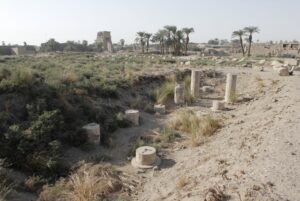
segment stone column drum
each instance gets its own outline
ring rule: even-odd
[[[158,105],[154,105],[154,111],[157,113],[161,114],[165,114],[165,105],[159,104]]]
[[[176,84],[174,94],[174,100],[175,104],[183,104],[184,102],[184,85],[182,84]]]
[[[137,110],[126,110],[125,113],[125,117],[128,121],[133,122],[131,123],[135,126],[139,126],[139,111]]]
[[[222,101],[214,100],[212,103],[212,108],[210,108],[214,111],[224,110],[225,106],[225,103]]]
[[[143,146],[136,149],[136,155],[131,161],[132,166],[136,168],[148,169],[160,165],[161,161],[161,160],[156,154],[156,149],[153,147],[147,146]]]
[[[199,70],[192,70],[191,75],[191,91],[192,97],[193,95],[196,99],[197,98],[200,96],[200,85],[201,71]]]
[[[228,103],[232,102],[232,100],[236,95],[236,87],[237,75],[235,75],[228,73],[230,74],[227,74],[226,88],[225,95],[225,102]]]
[[[85,125],[83,128],[86,132],[88,140],[89,143],[94,144],[100,144],[100,137],[101,139],[100,130],[100,125],[95,123],[92,123]]]
[[[156,157],[156,149],[152,147],[148,146],[144,146],[142,147],[138,147],[140,148],[136,149],[136,161],[138,164],[145,165],[151,165],[155,163]]]

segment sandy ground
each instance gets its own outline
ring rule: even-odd
[[[299,136],[300,124],[300,76],[298,71],[295,76],[285,77],[280,77],[270,69],[265,72],[257,72],[251,69],[242,69],[238,70],[229,68],[224,71],[238,74],[238,92],[240,97],[244,96],[253,97],[252,101],[229,106],[232,110],[222,112],[225,119],[223,128],[200,147],[173,151],[168,157],[176,163],[168,168],[164,168],[150,176],[144,181],[144,185],[139,191],[135,199],[140,201],[177,200],[204,200],[210,188],[218,189],[229,196],[229,200],[245,201],[250,200],[288,200],[295,201],[300,200],[300,140]],[[185,181],[186,185],[181,188],[176,187],[179,180]],[[265,86],[260,88],[257,82],[258,75]]]

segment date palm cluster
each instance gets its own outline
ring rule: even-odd
[[[140,31],[141,32],[137,32],[137,36],[136,41],[140,44],[142,52],[143,53],[145,53],[145,46],[147,54],[149,51],[149,46],[150,42],[154,43],[159,44],[160,52],[162,54],[168,54],[172,53],[172,54],[177,56],[183,54],[187,55],[189,41],[190,41],[189,35],[194,32],[194,28],[187,28],[179,29],[175,26],[166,25],[164,28],[159,30],[154,34],[149,33]]]

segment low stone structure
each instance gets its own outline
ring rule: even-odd
[[[166,111],[165,106],[166,105],[159,104],[158,105],[154,105],[154,109],[155,113],[158,113],[162,115],[163,113],[164,115]]]
[[[134,126],[139,126],[139,111],[137,110],[126,110],[125,113],[125,119],[126,119],[131,122]]]
[[[184,102],[184,85],[182,84],[176,84],[174,94],[174,100],[175,104],[183,104]]]
[[[228,103],[232,102],[236,95],[236,87],[237,75],[234,75],[230,73],[228,73],[227,76],[226,84],[225,97],[225,102]]]
[[[212,111],[218,111],[226,109],[225,108],[225,102],[223,101],[214,100],[212,103],[212,109],[211,107]]]
[[[154,166],[158,166],[161,162],[160,158],[156,155],[156,149],[153,147],[147,146],[143,146],[136,149],[136,157],[133,158],[131,162],[132,166],[136,168],[140,168],[145,169],[153,168]]]
[[[200,85],[201,71],[199,70],[192,70],[191,75],[191,91],[192,97],[193,95],[196,99],[197,98],[200,96]]]
[[[82,128],[86,131],[87,139],[88,137],[88,142],[92,144],[96,144],[96,145],[100,144],[101,137],[100,130],[100,125],[96,123],[91,123],[86,125]]]

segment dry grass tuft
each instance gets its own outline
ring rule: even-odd
[[[185,176],[181,176],[178,180],[176,185],[178,189],[181,189],[185,187],[188,183],[187,178]]]
[[[213,187],[215,188],[209,188],[206,193],[204,201],[224,201],[229,199],[231,197],[227,195],[224,192],[224,188],[222,189],[218,186]]]
[[[265,85],[262,78],[259,76],[258,75],[255,79],[255,81],[256,81],[259,92],[262,93],[264,92],[264,89]]]
[[[274,87],[279,84],[279,80],[271,80],[271,86]]]
[[[79,79],[76,73],[72,71],[67,71],[66,73],[65,71],[61,78],[61,82],[65,84],[73,84],[79,81]]]
[[[172,119],[169,121],[168,126],[176,130],[181,131],[190,135],[191,137],[191,142],[192,146],[198,146],[202,137],[209,136],[213,135],[221,126],[220,121],[210,116],[206,116],[202,118],[197,117],[197,115],[192,111],[183,110],[174,115]]]
[[[51,201],[58,200],[65,201],[69,200],[76,201],[83,201],[102,200],[109,197],[113,193],[119,192],[123,189],[124,190],[131,190],[133,185],[127,175],[126,175],[121,172],[116,170],[111,166],[100,165],[84,164],[66,180],[61,180],[57,182],[55,186],[45,186],[39,198],[39,201]]]

